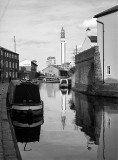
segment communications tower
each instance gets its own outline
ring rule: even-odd
[[[65,63],[66,53],[66,48],[65,35],[65,29],[64,31],[63,26],[61,30],[60,44],[60,49],[61,61],[61,65]]]

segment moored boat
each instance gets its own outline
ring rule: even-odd
[[[62,78],[64,79],[60,79],[60,85],[59,83],[60,88],[71,88],[71,79],[69,78]]]
[[[9,85],[7,93],[7,107],[13,111],[11,112],[23,113],[21,114],[25,113],[24,114],[28,112],[33,115],[37,114],[37,111],[42,114],[43,112],[43,101],[41,99],[39,90],[39,86],[35,84],[28,81],[16,80],[12,80]]]

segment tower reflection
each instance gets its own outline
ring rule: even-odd
[[[64,130],[66,123],[66,98],[67,94],[70,94],[70,90],[66,88],[60,90],[61,92],[61,105],[62,111],[61,116],[61,120],[63,128],[63,130]]]

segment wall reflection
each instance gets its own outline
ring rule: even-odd
[[[87,143],[86,145],[88,150],[90,150],[92,149],[92,145],[98,145],[98,156],[97,156],[99,160],[114,159],[118,159],[117,149],[118,145],[118,99],[105,98],[101,97],[87,96],[83,94],[79,93],[72,92],[72,98],[70,101],[70,108],[74,110],[75,112],[75,120],[76,129],[79,128],[83,133],[84,131],[85,136],[87,139]]]

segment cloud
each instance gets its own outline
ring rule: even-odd
[[[84,22],[82,23],[83,24],[79,26],[83,28],[88,28],[88,27],[92,29],[96,28],[97,27],[97,23],[96,18],[90,18],[92,19],[84,20]]]
[[[30,45],[29,46],[33,45],[37,46],[47,44],[49,43],[49,41],[45,41],[33,40],[17,40],[17,45],[20,46],[26,45],[26,46]]]

